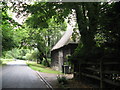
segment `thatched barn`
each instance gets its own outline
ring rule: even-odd
[[[63,36],[62,37],[52,49],[51,52],[51,59],[52,57],[51,67],[56,70],[61,71],[62,71],[62,66],[66,64],[68,62],[67,57],[69,55],[73,54],[73,53],[76,48],[78,44],[79,39],[78,38],[80,37],[77,37],[75,41],[73,41],[72,36],[74,32],[72,29],[71,30],[67,30]]]

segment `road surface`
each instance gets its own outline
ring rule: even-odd
[[[2,88],[33,88],[33,89],[34,90],[34,88],[43,88],[47,88],[47,87],[41,78],[39,78],[35,71],[28,67],[24,61],[18,60],[16,61],[14,61],[9,63],[5,66],[2,67]]]

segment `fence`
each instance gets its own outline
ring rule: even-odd
[[[81,64],[77,62],[76,64],[75,62],[75,69],[74,67],[75,75],[74,73],[75,77],[75,78],[79,78],[80,80],[96,86],[102,88],[107,87],[111,88],[109,87],[120,87],[120,58],[102,58],[98,60],[88,60],[85,62]]]

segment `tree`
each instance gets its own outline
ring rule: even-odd
[[[75,5],[76,7],[76,13],[79,29],[81,36],[82,46],[80,42],[80,44],[73,56],[73,58],[76,57],[81,59],[79,60],[85,61],[85,59],[92,58],[99,58],[106,54],[113,53],[119,54],[118,49],[119,51],[118,45],[119,47],[119,38],[118,40],[119,34],[119,28],[118,30],[119,24],[119,11],[118,13],[117,8],[119,8],[119,4],[118,2],[114,3],[110,3],[106,2],[108,3],[81,3],[79,6]],[[117,53],[116,51],[117,49]],[[115,22],[117,23],[114,23]]]
[[[36,48],[39,50],[39,56],[38,54],[39,58],[38,56],[38,62],[42,63],[43,59],[43,57],[46,61],[46,63],[48,63],[47,60],[48,57],[50,57],[50,51],[52,47],[61,37],[61,30],[62,28],[64,32],[65,25],[63,24],[64,25],[60,24],[62,25],[56,25],[56,23],[51,20],[49,23],[49,28],[42,28],[44,29],[40,28],[36,29],[37,28],[30,28],[25,26],[27,31],[28,31],[28,36],[23,43],[23,46],[25,46],[33,48],[33,49]]]
[[[10,8],[6,2],[1,2],[2,6],[2,14],[1,12],[2,16],[2,20],[1,18],[2,22],[1,20],[2,24],[0,26],[2,34],[1,35],[2,43],[1,41],[2,45],[2,57],[7,58],[5,57],[10,58],[16,58],[20,57],[19,53],[16,51],[20,51],[21,45],[22,47],[22,41],[23,43],[24,39],[28,37],[27,31],[19,24],[16,22],[15,21],[12,17],[9,16],[8,11]],[[16,53],[13,53],[14,50]]]
[[[103,13],[104,12],[104,14],[102,14],[102,16],[104,21],[105,22],[101,21],[101,25],[102,27],[100,28],[104,29],[101,31],[105,34],[104,35],[106,42],[103,43],[102,46],[107,49],[105,49],[106,53],[114,53],[115,56],[116,54],[115,58],[117,55],[117,58],[120,54],[119,52],[120,48],[119,49],[120,41],[120,29],[119,31],[120,25],[120,21],[119,23],[120,17],[120,10],[117,9],[120,7],[120,2],[115,2],[117,3],[113,3],[109,5],[105,5],[107,6],[103,7],[107,9],[101,12]]]
[[[23,15],[27,15],[30,14],[30,15],[27,19],[25,23],[26,23],[26,27],[27,25],[29,30],[28,34],[29,32],[29,37],[27,39],[27,45],[34,48],[37,47],[41,55],[40,55],[39,59],[42,59],[39,61],[42,61],[44,57],[47,63],[47,57],[50,57],[50,51],[53,45],[54,44],[60,39],[61,35],[61,31],[64,31],[66,26],[65,23],[62,22],[61,24],[60,22],[58,23],[56,19],[54,18],[58,16],[56,14],[53,18],[54,8],[52,5],[54,4],[52,3],[36,3],[32,5],[27,5],[24,3],[20,2],[19,3],[18,5],[14,4],[15,9],[16,7],[20,7],[21,3],[22,3],[22,5],[23,11],[18,10],[20,13],[18,13],[18,17],[22,12]],[[50,7],[46,7],[46,5],[48,6]],[[29,12],[27,13],[24,12]]]
[[[110,2],[104,3],[98,3],[94,2],[90,3],[89,2],[85,3],[86,2],[72,3],[59,2],[53,3],[55,2],[50,3],[44,2],[45,3],[37,2],[35,4],[31,5],[27,5],[25,6],[23,11],[31,13],[31,17],[27,20],[27,24],[34,28],[48,28],[49,26],[49,25],[48,21],[52,18],[53,18],[55,22],[59,23],[63,22],[68,15],[72,13],[72,10],[75,10],[76,15],[76,19],[81,36],[81,41],[79,44],[81,45],[79,45],[77,53],[74,54],[73,57],[77,57],[82,58],[86,57],[86,58],[90,57],[103,55],[103,54],[105,47],[103,49],[103,44],[105,44],[105,41],[103,41],[101,45],[98,46],[98,44],[100,41],[97,42],[96,40],[96,36],[99,34],[100,36],[105,35],[104,38],[105,39],[106,37],[106,41],[110,40],[110,37],[109,38],[109,40],[107,36],[110,34],[105,33],[105,31],[108,32],[110,31],[111,33],[111,30],[107,28],[112,28],[114,27],[109,27],[109,25],[113,25],[112,21],[106,18],[114,18],[106,15],[108,15],[111,13],[110,10],[114,11],[117,7],[118,9],[119,4],[115,3],[108,3]],[[117,18],[119,21],[118,17],[119,17],[119,12],[115,11],[113,15],[115,15]],[[117,37],[119,36],[119,34],[118,32],[114,32],[114,34],[110,36],[113,37],[113,35]],[[116,38],[118,42],[120,40]],[[118,16],[116,16],[117,12],[118,14]],[[117,19],[112,19],[113,21]],[[114,35],[117,34],[118,34],[118,36]],[[104,22],[107,21],[108,23]],[[24,3],[23,7],[25,5]],[[117,27],[118,28],[119,24]],[[117,22],[118,24],[118,21]],[[113,34],[113,31],[112,32]]]
[[[8,8],[7,3],[3,2],[2,3],[2,25],[1,23],[0,28],[2,28],[2,44],[3,48],[2,46],[3,51],[8,50],[9,50],[14,47],[16,46],[13,36],[14,35],[13,32],[14,34],[13,29],[16,24],[17,24],[13,19],[8,16],[7,12]]]

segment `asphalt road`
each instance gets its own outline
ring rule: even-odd
[[[26,65],[24,61],[16,60],[18,61],[15,61],[8,63],[8,65],[2,67],[2,88],[47,88],[47,87],[44,82],[43,82],[41,78],[39,78],[35,71],[30,68]]]

